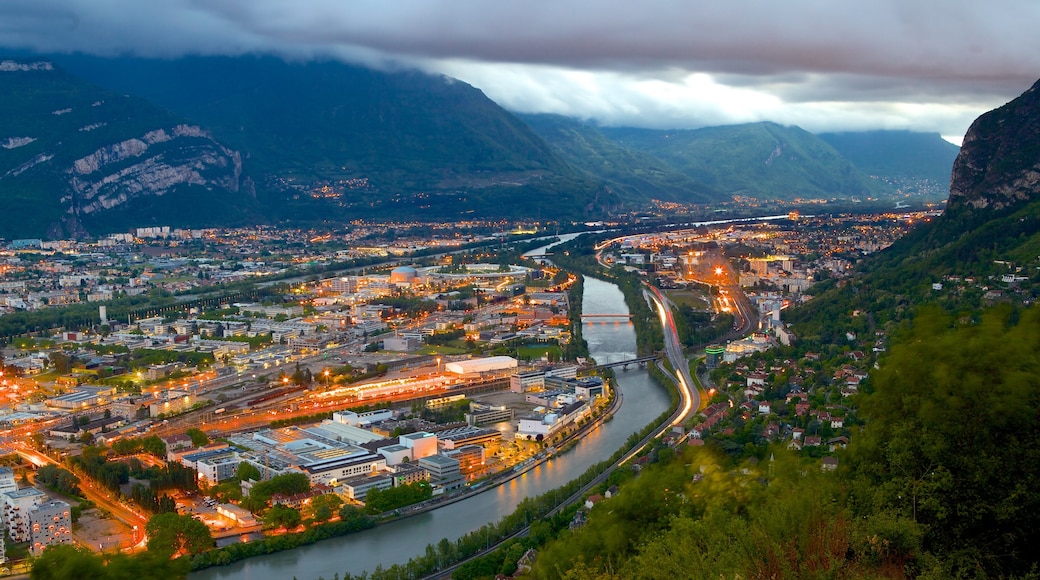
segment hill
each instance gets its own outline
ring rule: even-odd
[[[572,166],[585,172],[590,178],[603,180],[626,199],[641,203],[654,199],[686,203],[706,203],[726,199],[722,195],[678,171],[663,160],[648,154],[628,148],[610,139],[594,125],[565,116],[545,114],[530,114],[519,116],[566,161]]]
[[[948,186],[952,165],[961,148],[943,139],[938,133],[926,133],[907,131],[879,131],[823,133],[817,135],[867,175],[891,178],[905,178],[928,179]]]
[[[801,343],[740,359],[747,369],[767,369],[780,380],[777,405],[755,417],[754,408],[731,415],[732,427],[714,431],[692,448],[656,446],[636,473],[611,474],[621,484],[607,498],[592,496],[586,516],[530,528],[539,552],[529,576],[543,578],[1031,578],[1037,574],[1032,549],[1038,538],[1040,495],[1027,483],[1037,478],[1037,443],[1040,439],[1040,306],[1034,305],[1040,285],[1040,139],[1040,83],[1021,97],[973,123],[952,171],[950,202],[945,213],[876,255],[857,276],[821,290],[808,304],[789,313]],[[820,463],[794,452],[802,443],[750,441],[736,447],[749,459],[737,462],[719,441],[727,431],[739,431],[756,420],[776,426],[779,432],[801,420],[805,435],[825,424],[824,414],[801,413],[783,403],[783,393],[841,414],[850,433],[829,443],[830,462]],[[878,332],[888,341],[864,380],[842,397],[822,397],[815,379],[792,385],[780,362],[798,361],[805,378],[817,374],[820,350],[849,349],[846,329],[873,340]],[[734,406],[732,393],[714,401],[723,409]],[[738,374],[728,379],[740,394],[745,387]]]
[[[821,139],[797,127],[786,127],[773,123],[755,123],[750,124],[670,131],[624,128],[603,128],[602,133],[626,148],[658,158],[696,182],[727,196],[745,196],[758,199],[803,199],[864,198],[880,194],[891,188],[868,177]]]
[[[1017,99],[978,118],[970,128],[952,170],[949,201],[945,212],[931,223],[923,225],[859,266],[859,275],[847,284],[826,283],[812,290],[819,295],[805,306],[789,313],[797,333],[808,338],[839,337],[846,330],[867,331],[870,326],[892,325],[912,314],[921,303],[935,303],[951,311],[976,309],[997,302],[1032,303],[1040,293],[1040,152],[1040,82]],[[871,313],[869,317],[851,317],[849,313],[856,311]]]
[[[945,140],[937,133],[925,133],[906,131],[866,131],[864,132],[824,133],[818,135],[865,173],[895,187],[902,197],[927,202],[942,202],[948,197],[951,168],[960,148]]]
[[[187,226],[234,222],[257,216],[248,180],[243,179],[241,153],[213,138],[206,130],[143,100],[99,88],[70,75],[46,60],[4,60],[0,65],[0,97],[5,105],[5,113],[0,119],[0,206],[0,230],[5,238],[80,235],[87,231],[109,231],[113,224],[121,226],[177,223]]]
[[[480,90],[455,79],[412,71],[384,72],[333,62],[288,63],[273,57],[196,57],[167,61],[129,58],[109,59],[81,56],[57,57],[65,66],[93,82],[148,99],[206,127],[215,136],[243,152],[243,170],[255,179],[258,195],[275,220],[349,219],[368,216],[456,217],[474,214],[489,217],[530,215],[532,197],[553,196],[554,208],[537,217],[548,219],[600,213],[618,203],[617,196],[579,175],[524,123],[487,98]]]

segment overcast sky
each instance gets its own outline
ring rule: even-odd
[[[0,48],[172,57],[188,54],[274,53],[292,58],[331,57],[381,66],[413,66],[457,77],[483,90],[490,98],[513,111],[558,113],[595,120],[603,124],[667,128],[685,128],[765,120],[798,125],[811,131],[878,129],[932,130],[958,140],[976,116],[1017,96],[1040,78],[1040,2],[1033,0],[876,0],[856,3],[839,0],[251,0],[0,0]]]

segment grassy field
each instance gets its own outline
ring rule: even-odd
[[[517,357],[523,360],[538,360],[548,353],[554,353],[549,355],[549,357],[559,361],[562,356],[562,349],[557,345],[532,345],[517,348]]]
[[[665,295],[677,305],[687,305],[696,310],[709,310],[711,307],[711,299],[707,292],[699,289],[688,289],[686,290],[665,290]]]

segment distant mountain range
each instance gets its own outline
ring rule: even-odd
[[[760,199],[826,199],[875,196],[888,189],[881,183],[870,179],[821,139],[797,127],[787,127],[767,122],[690,130],[604,129],[604,133],[617,142],[627,147],[661,159],[696,181],[707,185],[725,197],[742,196]]]
[[[953,311],[984,306],[984,292],[994,291],[989,300],[1001,300],[1005,292],[1022,291],[1016,284],[1004,281],[1005,275],[1031,281],[1032,289],[1017,298],[1025,304],[1040,298],[1032,281],[1037,280],[1037,261],[1040,256],[1040,80],[1024,94],[1004,106],[980,116],[969,129],[952,168],[949,198],[945,212],[931,223],[921,225],[887,249],[871,257],[859,267],[864,274],[848,284],[814,288],[819,295],[803,307],[789,312],[796,332],[812,337],[822,332],[833,334],[830,338],[838,342],[846,329],[866,330],[866,318],[849,316],[850,311],[872,312],[871,324],[883,326],[907,317],[922,303],[938,303]],[[973,279],[968,289],[958,290],[951,280]]]
[[[457,80],[410,71],[382,72],[331,62],[289,63],[270,57],[194,57],[171,61],[62,55],[44,59],[11,59],[0,66],[0,93],[10,113],[0,119],[0,203],[11,209],[0,216],[0,237],[88,235],[154,224],[196,227],[258,222],[301,224],[367,218],[464,219],[470,217],[583,219],[641,207],[653,200],[705,204],[743,196],[766,199],[877,197],[895,190],[893,183],[877,178],[883,170],[931,178],[937,149],[951,147],[936,136],[902,133],[856,141],[856,134],[833,138],[834,144],[797,128],[767,123],[684,131],[602,128],[559,116],[515,116],[492,102],[478,89]],[[907,150],[923,151],[917,163]],[[870,167],[862,172],[850,159]]]

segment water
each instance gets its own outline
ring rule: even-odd
[[[618,381],[624,394],[623,405],[612,421],[603,424],[568,452],[499,487],[451,505],[352,535],[328,540],[289,551],[248,559],[226,567],[214,567],[190,575],[191,580],[297,578],[301,580],[315,580],[320,576],[327,578],[346,572],[354,574],[370,571],[380,564],[385,567],[423,553],[426,546],[446,537],[452,540],[511,513],[523,498],[540,494],[560,486],[581,474],[591,465],[608,457],[634,432],[640,430],[668,408],[670,400],[665,390],[652,381],[644,369],[617,370]],[[585,323],[583,332],[592,356],[601,363],[635,358],[635,333],[631,323],[610,321]],[[587,313],[628,313],[622,294],[616,286],[597,279],[586,278],[583,299],[583,311]],[[543,249],[531,251],[540,254]]]

